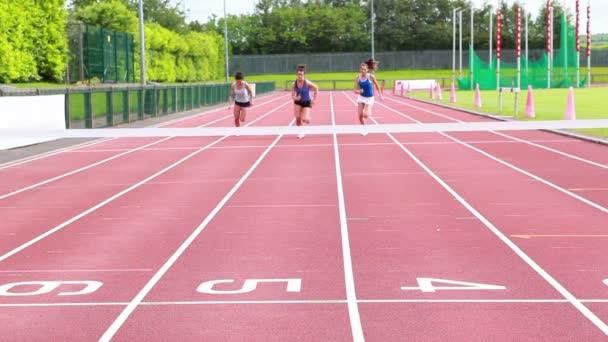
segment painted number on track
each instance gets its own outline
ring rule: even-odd
[[[236,290],[218,290],[213,288],[218,284],[229,283],[234,283],[234,280],[230,279],[222,280],[213,280],[202,283],[197,287],[197,292],[209,294],[240,294],[254,291],[259,283],[286,282],[286,292],[300,292],[301,288],[301,279],[297,279],[246,279],[242,287]]]
[[[440,279],[434,278],[417,278],[417,281],[420,287],[401,287],[401,290],[419,290],[423,292],[435,292],[438,290],[504,290],[507,288],[505,286],[485,284],[451,280]],[[437,286],[433,283],[448,284],[452,286]]]
[[[24,282],[19,282],[2,285],[0,287],[0,296],[33,296],[47,294],[52,292],[62,286],[67,285],[79,285],[83,288],[77,291],[58,292],[57,296],[72,296],[88,294],[92,293],[99,289],[102,285],[102,283],[97,281],[26,281]],[[30,289],[27,291],[12,292],[11,290],[20,287]]]

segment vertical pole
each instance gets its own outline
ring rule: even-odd
[[[591,34],[590,24],[591,18],[591,11],[590,0],[588,0],[587,15],[587,46],[586,50],[587,58],[587,87],[591,88],[591,43],[592,45]]]
[[[523,14],[525,17],[525,69],[526,79],[529,79],[529,32],[528,17],[528,13],[526,9],[527,7],[526,5],[527,1],[524,1],[524,5]]]
[[[463,75],[462,62],[462,9],[459,13],[459,71],[460,77],[461,79]]]
[[[576,63],[576,88],[580,87],[580,0],[576,0],[576,21],[575,26],[576,24],[575,33],[575,37]]]
[[[139,13],[140,45],[140,57],[141,81],[142,85],[146,85],[146,68],[145,45],[144,25],[143,8],[143,0],[139,0]]]
[[[497,90],[500,90],[500,71],[502,55],[502,39],[503,21],[502,0],[499,4],[499,9],[497,12],[496,24],[497,28],[496,47],[497,68],[496,73],[496,80]]]
[[[564,22],[566,27],[562,27],[560,31],[565,32],[564,37],[564,46],[559,48],[565,49],[565,53],[563,54],[564,58],[563,63],[564,61],[565,79],[568,85],[570,85],[570,76],[569,63],[569,59],[568,52],[569,54],[568,41],[568,23],[566,19],[565,18],[566,15],[565,2],[562,9],[562,16],[564,17],[563,22]]]
[[[225,48],[225,82],[228,83],[229,81],[229,66],[228,47],[228,34],[227,25],[226,4],[226,0],[224,0],[224,28]]]
[[[489,29],[489,56],[488,63],[491,68],[492,66],[492,53],[493,47],[492,48],[493,39],[493,14],[492,9],[490,6],[490,10]]]
[[[470,4],[471,16],[470,20],[471,22],[471,30],[470,35],[471,39],[470,46],[471,44],[470,55],[471,53],[470,60],[470,66],[469,64],[471,83],[471,90],[475,89],[474,88],[474,10],[472,0],[468,3]]]
[[[456,83],[455,82],[456,74],[456,11],[459,9],[453,9],[453,16],[452,20],[453,24],[453,31],[452,58],[452,84]]]
[[[80,22],[79,23],[79,50],[80,74],[78,80],[79,81],[86,80],[84,64],[85,63],[84,58],[84,32],[83,28],[84,24]]]
[[[547,21],[546,26],[547,32],[546,34],[547,44],[547,88],[550,89],[551,87],[551,79],[552,75],[551,71],[552,63],[552,40],[553,42],[552,17],[553,12],[552,9],[551,0],[547,0],[547,7],[546,11]]]
[[[522,14],[521,7],[518,3],[517,5],[516,14],[516,46],[517,68],[517,89],[521,89],[521,18]]]
[[[371,56],[375,61],[374,37],[374,24],[375,20],[374,5],[374,1],[372,0],[371,3]]]

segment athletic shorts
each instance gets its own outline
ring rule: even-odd
[[[299,101],[294,101],[294,104],[298,105],[302,107],[312,108],[311,107],[311,101],[301,101],[297,100]]]
[[[374,97],[366,97],[359,95],[356,100],[356,103],[361,103],[366,104],[370,106],[373,106],[374,102]]]
[[[249,101],[247,102],[241,102],[235,101],[235,105],[239,106],[240,107],[245,108],[250,107],[250,103]]]

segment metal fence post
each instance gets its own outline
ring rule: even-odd
[[[92,93],[92,89],[89,85],[88,92],[84,92],[85,104],[85,128],[92,128],[93,126],[93,104]]]

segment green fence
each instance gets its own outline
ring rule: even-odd
[[[95,77],[105,83],[135,83],[134,60],[134,39],[132,34],[120,32],[80,23],[74,23],[67,26],[69,46],[69,64],[65,74],[67,83],[89,80]]]
[[[221,84],[201,84],[170,86],[161,85],[147,86],[126,86],[79,88],[68,88],[66,95],[66,128],[101,128],[164,115],[188,111],[228,101],[230,84],[223,83]],[[275,90],[274,82],[256,83],[256,94],[268,93]]]

